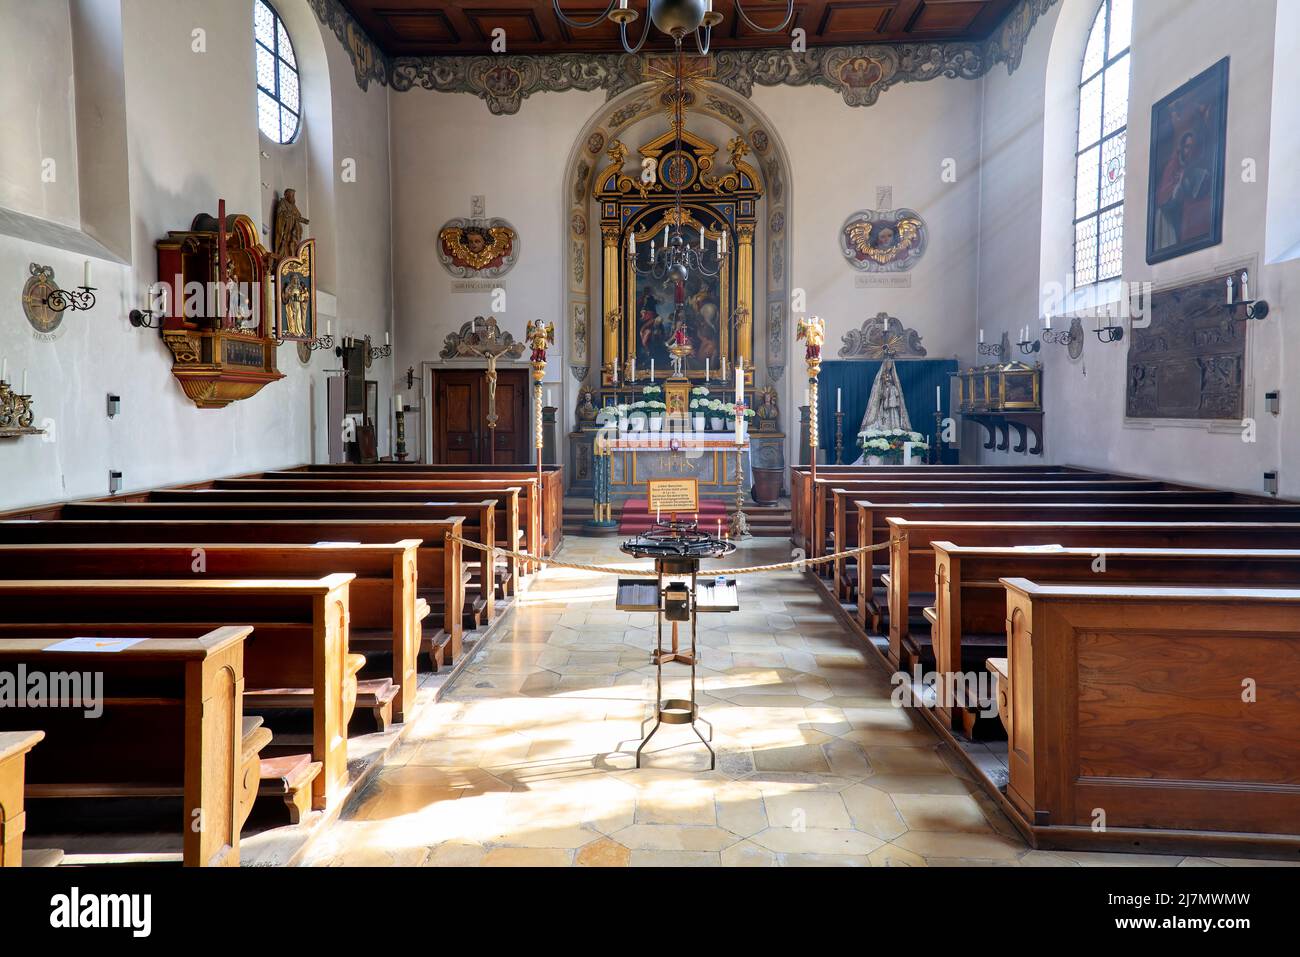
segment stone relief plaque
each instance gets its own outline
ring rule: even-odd
[[[1226,275],[1156,292],[1149,301],[1150,321],[1145,327],[1133,327],[1127,359],[1126,416],[1130,418],[1228,420],[1240,420],[1244,414],[1245,347],[1246,323],[1232,320],[1224,307]]]

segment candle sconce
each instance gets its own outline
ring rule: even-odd
[[[134,309],[129,312],[128,317],[131,325],[136,328],[162,328],[164,316],[153,309],[144,310]]]
[[[44,430],[33,427],[34,415],[31,395],[16,393],[8,382],[0,378],[0,438],[12,438],[27,435],[37,435],[44,434]]]
[[[1036,339],[1031,341],[1028,338],[1020,340],[1017,344],[1022,354],[1027,356],[1039,352],[1041,348],[1041,341]]]
[[[1042,330],[1041,339],[1046,342],[1069,347],[1075,343],[1083,341],[1081,328],[1077,329],[1073,323],[1068,330],[1053,329],[1049,328]]]
[[[97,288],[87,285],[83,285],[73,290],[67,290],[56,288],[50,291],[44,301],[45,305],[56,312],[89,310],[95,306],[96,302],[95,292]]]
[[[1269,305],[1266,301],[1249,299],[1249,276],[1247,271],[1243,270],[1240,275],[1240,281],[1241,299],[1234,298],[1234,277],[1230,276],[1226,279],[1228,300],[1225,306],[1231,321],[1240,321],[1263,320],[1269,315]]]
[[[391,343],[387,342],[382,346],[373,346],[369,334],[365,337],[367,356],[367,365],[373,359],[390,357],[392,353]]]
[[[978,344],[978,354],[986,356],[995,356],[1001,358],[1006,357],[1006,349],[1004,343],[999,343],[995,345],[982,342]]]
[[[335,342],[333,335],[328,334],[309,340],[306,343],[309,350],[315,351],[334,348]]]
[[[1122,326],[1112,324],[1104,326],[1098,326],[1094,331],[1100,342],[1105,343],[1120,342],[1124,336],[1124,330]]]

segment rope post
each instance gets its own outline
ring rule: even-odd
[[[543,437],[543,389],[542,385],[545,375],[547,356],[547,346],[555,341],[553,323],[547,323],[539,318],[529,323],[526,329],[526,336],[532,348],[530,359],[534,384],[534,420],[536,465],[537,471],[539,510],[542,516],[542,532],[545,528],[545,500],[542,462],[544,442]]]
[[[812,485],[808,498],[807,533],[806,549],[810,557],[816,557],[823,543],[817,541],[814,534],[818,447],[818,380],[821,362],[821,351],[825,336],[825,323],[820,317],[813,316],[806,319],[800,318],[796,325],[796,338],[804,340],[806,344],[805,356],[809,386],[809,435],[810,469]]]

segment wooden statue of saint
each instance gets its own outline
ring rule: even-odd
[[[296,255],[303,238],[303,227],[311,222],[302,215],[296,204],[296,189],[287,187],[282,197],[276,203],[274,212],[273,253],[278,258],[284,258]]]

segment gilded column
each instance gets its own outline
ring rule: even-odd
[[[736,227],[738,241],[737,256],[737,301],[735,329],[736,340],[734,353],[747,369],[753,367],[753,354],[752,329],[754,276],[753,261],[753,241],[755,228],[753,224],[741,224]]]
[[[603,307],[605,320],[603,326],[602,368],[604,375],[610,375],[618,362],[618,339],[620,322],[609,320],[622,314],[619,308],[620,231],[618,225],[603,225],[602,229],[603,245]]]

